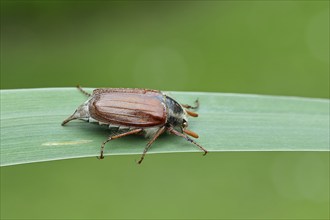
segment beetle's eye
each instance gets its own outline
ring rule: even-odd
[[[183,128],[186,128],[188,125],[187,121],[183,120],[183,125],[182,123]]]

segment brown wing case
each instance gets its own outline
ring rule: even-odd
[[[163,100],[164,99],[163,94],[156,90],[136,89],[123,89],[119,88],[117,89],[98,89],[93,91],[93,97],[90,101],[89,108],[90,116],[98,121],[109,124],[117,125],[121,125],[133,127],[149,127],[166,124],[166,109]]]

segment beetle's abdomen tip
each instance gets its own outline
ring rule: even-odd
[[[62,126],[63,126],[69,122],[66,120],[62,122],[61,125]]]
[[[65,120],[61,123],[61,126],[63,126],[69,122],[70,120],[67,119]]]
[[[80,118],[75,115],[77,114],[75,111],[75,113],[63,121],[61,124],[63,126],[72,120]]]

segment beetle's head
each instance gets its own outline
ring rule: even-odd
[[[188,114],[184,108],[178,103],[173,99],[169,97],[166,97],[166,104],[168,109],[167,122],[168,126],[170,126],[182,131],[183,132],[195,138],[198,138],[198,135],[195,133],[187,129],[188,125],[188,118],[187,116]]]

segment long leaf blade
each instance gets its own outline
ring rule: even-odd
[[[200,137],[196,141],[211,152],[224,151],[329,151],[329,100],[305,98],[213,93],[189,92],[169,92],[171,96],[183,103],[193,103],[194,99],[199,98],[201,105],[198,111],[200,117],[189,120],[189,128],[198,133]],[[79,121],[72,121],[66,126],[60,126],[61,122],[75,110],[86,98],[74,88],[49,88],[39,89],[1,90],[1,166],[53,160],[95,156],[99,154],[100,145],[111,132],[106,127]],[[143,150],[146,143],[145,138],[135,136],[113,141],[106,146],[106,155],[140,154]],[[199,149],[182,139],[168,135],[163,135],[152,147],[149,153],[190,152],[199,152]]]

